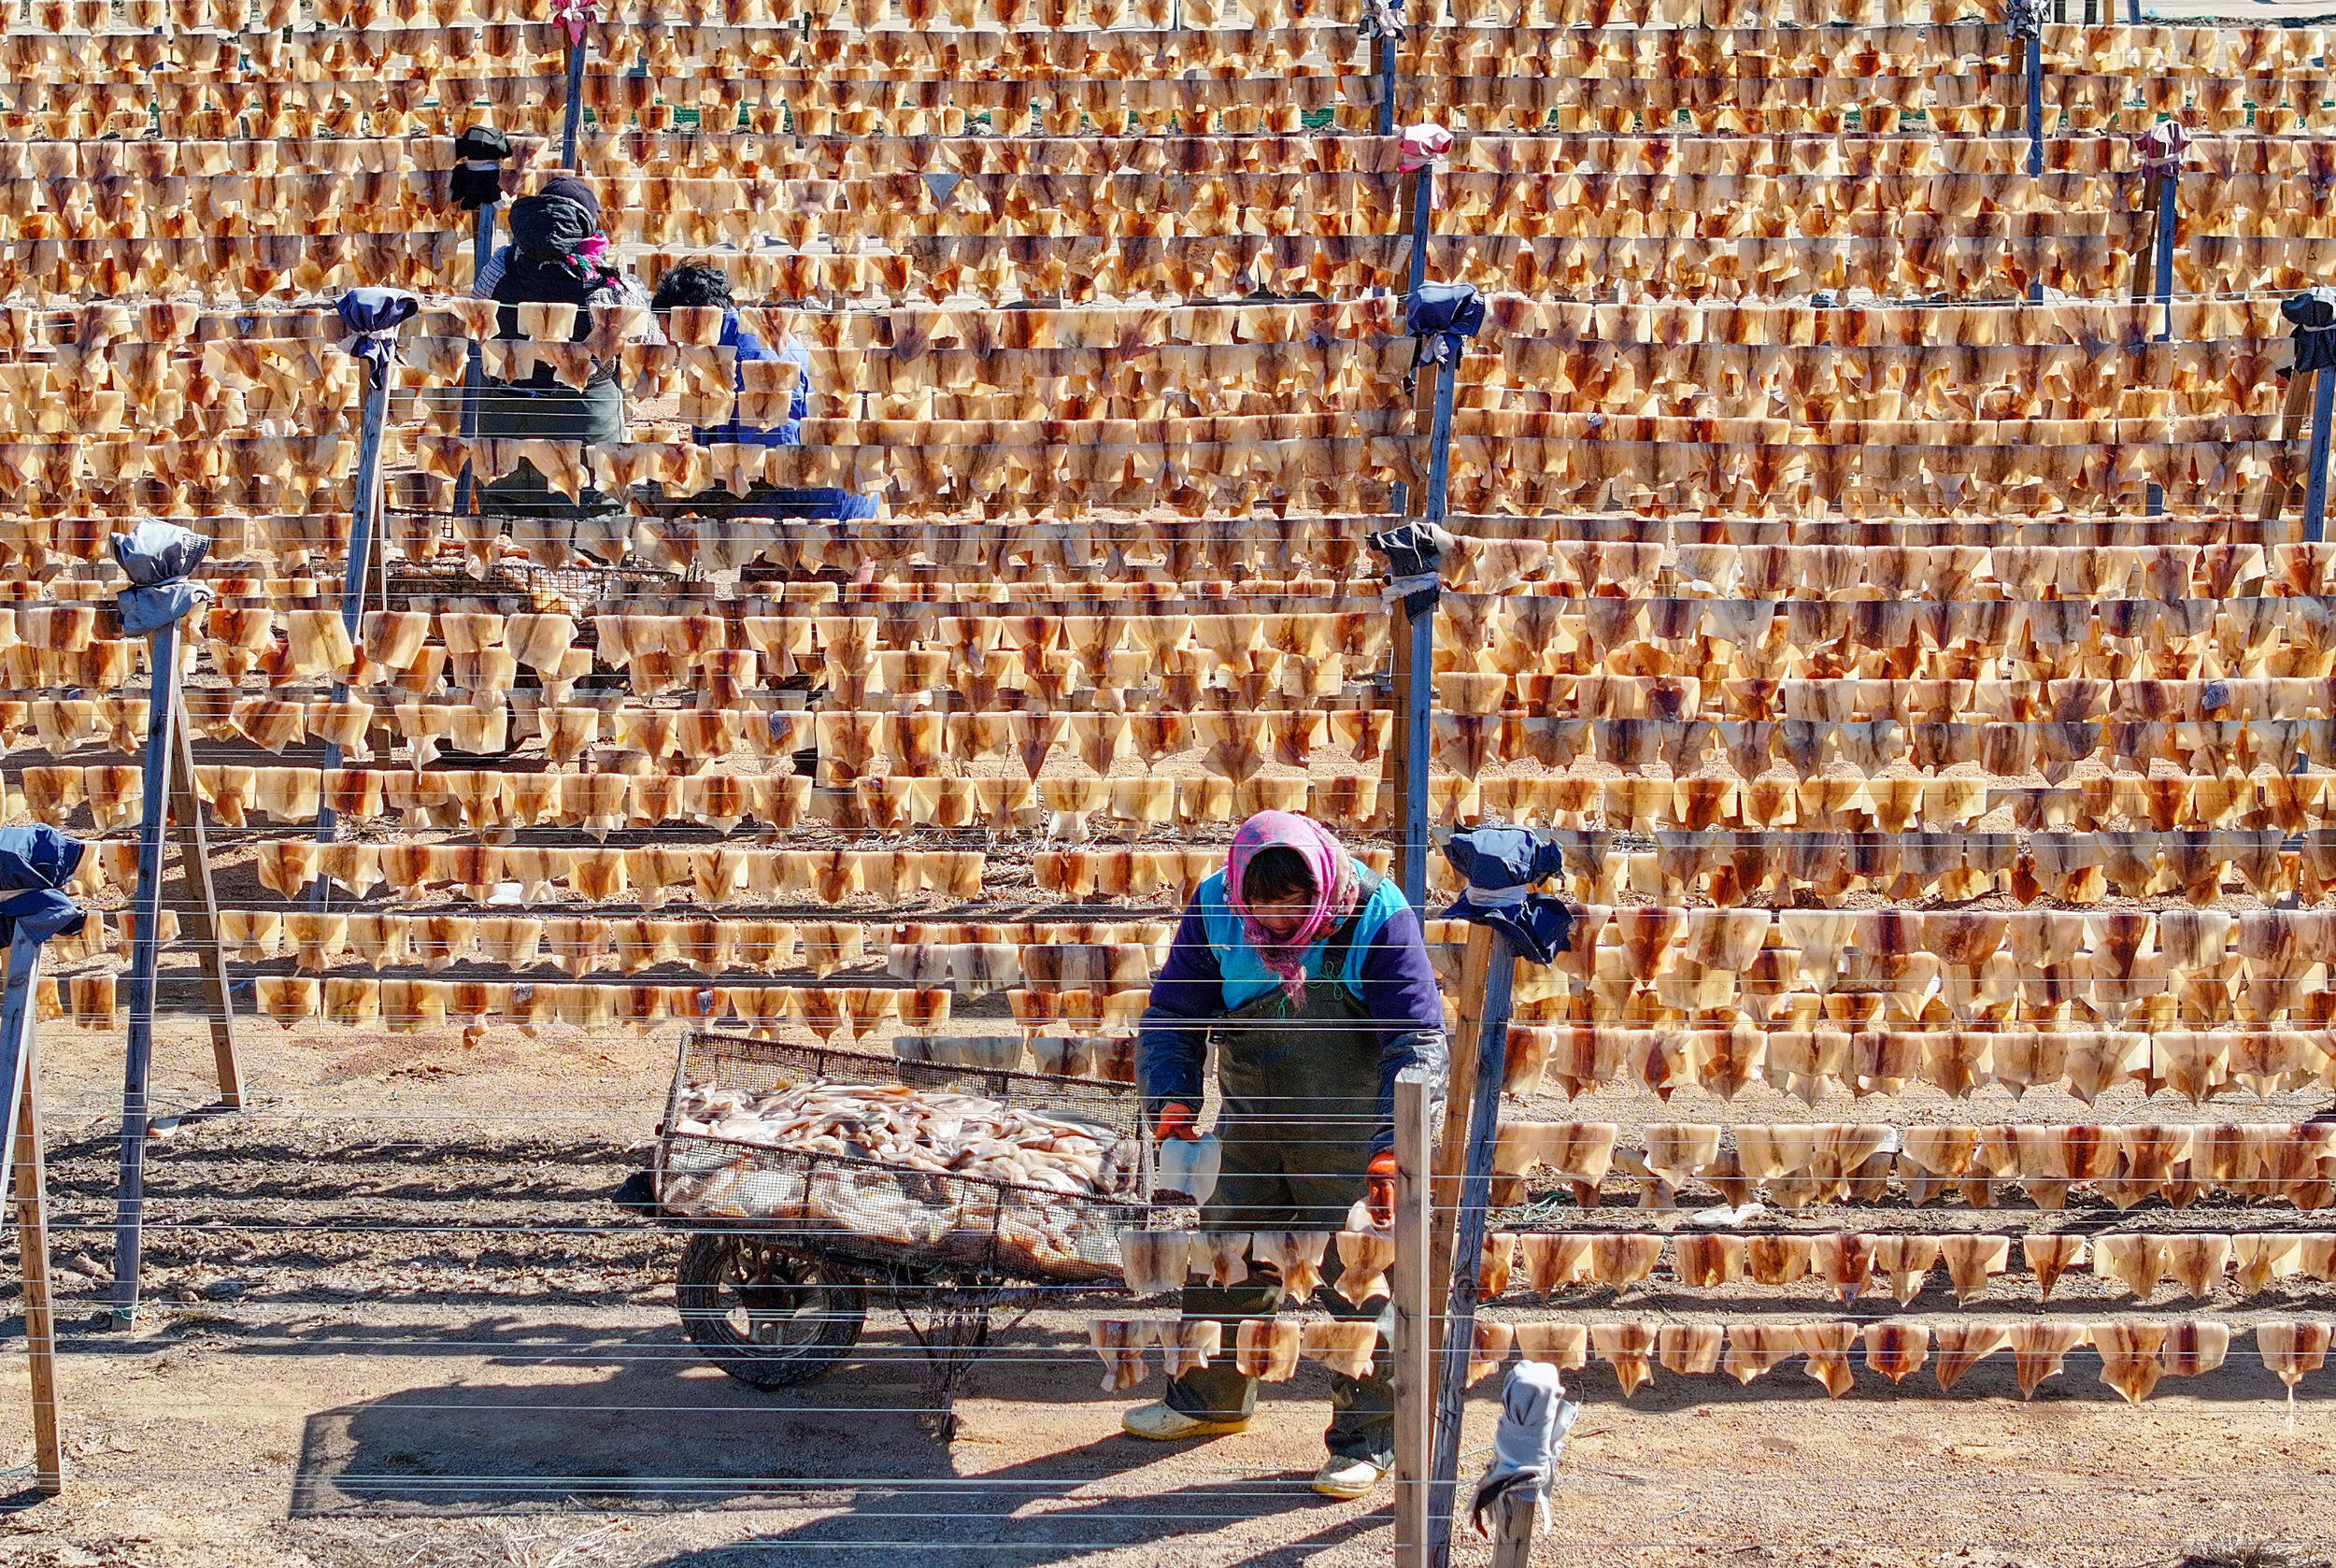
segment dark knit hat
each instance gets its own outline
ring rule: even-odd
[[[547,182],[538,194],[562,197],[579,205],[588,212],[596,230],[603,227],[603,211],[599,199],[584,180],[571,176],[564,176]]]

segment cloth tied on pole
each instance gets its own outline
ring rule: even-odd
[[[189,580],[207,554],[210,539],[182,526],[150,519],[129,533],[111,535],[111,548],[133,585],[117,596],[117,606],[124,633],[141,636],[174,623],[214,597],[208,586]]]
[[[1558,953],[1569,951],[1574,913],[1561,898],[1532,892],[1532,886],[1562,871],[1562,855],[1559,845],[1525,829],[1495,825],[1453,834],[1445,844],[1446,856],[1465,879],[1464,891],[1444,916],[1499,930],[1507,938],[1516,955],[1540,964],[1549,964]]]
[[[385,377],[396,358],[396,336],[401,325],[420,312],[419,297],[403,291],[368,287],[347,291],[335,306],[347,331],[335,346],[366,361],[377,380]]]

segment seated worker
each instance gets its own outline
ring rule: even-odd
[[[661,315],[676,307],[721,307],[725,313],[719,345],[736,349],[738,389],[745,388],[745,363],[776,360],[797,364],[798,376],[787,421],[776,427],[747,426],[734,416],[728,423],[693,432],[698,445],[740,444],[776,447],[800,446],[802,421],[807,417],[810,361],[807,349],[791,335],[775,349],[743,327],[726,274],[709,265],[685,265],[665,273],[655,292],[651,307]],[[703,514],[718,506],[724,515],[837,520],[868,520],[878,515],[876,499],[837,488],[786,489],[757,480],[748,497],[726,503],[727,490],[704,492],[677,505]]]
[[[1303,815],[1267,810],[1238,828],[1226,868],[1200,884],[1151,991],[1137,1046],[1138,1084],[1160,1139],[1196,1138],[1209,1044],[1217,1044],[1222,1172],[1199,1218],[1202,1231],[1342,1230],[1356,1201],[1365,1201],[1376,1225],[1391,1225],[1394,1200],[1393,1100],[1397,1073],[1418,1064],[1440,1084],[1446,1066],[1443,1005],[1418,917],[1396,888],[1350,857],[1329,830]],[[1236,1328],[1244,1319],[1275,1317],[1283,1285],[1273,1270],[1253,1263],[1246,1281],[1228,1287],[1186,1286],[1182,1314],[1223,1323],[1223,1351],[1202,1368],[1171,1380],[1162,1402],[1126,1413],[1127,1433],[1162,1441],[1241,1432],[1251,1418],[1259,1382],[1235,1367]],[[1314,1490],[1341,1499],[1365,1496],[1394,1462],[1394,1402],[1389,1360],[1390,1299],[1382,1293],[1356,1306],[1330,1288],[1341,1275],[1335,1248],[1327,1251],[1315,1302],[1337,1319],[1376,1322],[1379,1338],[1365,1377],[1332,1376],[1327,1460],[1314,1480]]]
[[[497,338],[520,339],[518,305],[571,304],[578,306],[573,340],[581,342],[591,334],[591,306],[647,302],[639,280],[601,261],[606,245],[599,200],[582,180],[563,176],[514,204],[510,217],[512,243],[498,249],[479,270],[473,294],[502,302]],[[483,378],[479,394],[477,434],[484,438],[571,440],[594,445],[626,440],[625,407],[618,363],[597,366],[583,390],[558,381],[549,364],[538,363],[530,378],[515,382]],[[622,502],[588,486],[577,504],[556,492],[525,462],[479,490],[481,510],[529,515],[591,514],[623,510]]]

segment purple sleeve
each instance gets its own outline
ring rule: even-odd
[[[1360,996],[1373,1019],[1389,1036],[1422,1029],[1443,1029],[1445,1017],[1438,981],[1424,943],[1424,934],[1417,913],[1406,905],[1391,914],[1367,948],[1358,973]]]
[[[1153,981],[1137,1044],[1137,1074],[1148,1120],[1157,1117],[1160,1106],[1174,1100],[1199,1109],[1203,1102],[1208,1022],[1225,1016],[1221,975],[1197,905],[1189,906],[1174,937],[1166,961]]]
[[[1374,1154],[1393,1147],[1392,1116],[1396,1076],[1406,1067],[1425,1067],[1434,1083],[1431,1099],[1440,1098],[1448,1062],[1441,992],[1424,941],[1424,933],[1417,913],[1407,905],[1391,914],[1364,954],[1358,974],[1362,1001],[1381,1031],[1383,1045],[1379,1076],[1379,1127],[1371,1144]]]

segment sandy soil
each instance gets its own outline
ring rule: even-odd
[[[1206,1445],[1159,1447],[1118,1434],[1124,1396],[1102,1394],[1073,1303],[1017,1325],[976,1374],[954,1442],[933,1436],[919,1352],[894,1315],[878,1313],[852,1367],[809,1389],[761,1394],[710,1369],[680,1339],[671,1298],[678,1242],[604,1201],[649,1140],[672,1059],[664,1041],[497,1032],[473,1049],[449,1037],[289,1036],[266,1025],[246,1046],[261,1108],[155,1146],[147,1314],[135,1333],[111,1332],[96,1310],[109,1260],[119,1037],[51,1028],[45,1064],[63,1301],[69,1492],[0,1518],[0,1561],[21,1564],[485,1565],[890,1563],[920,1547],[982,1565],[1379,1562],[1390,1543],[1385,1504],[1332,1504],[1307,1492],[1328,1392],[1318,1368],[1273,1389],[1250,1432]],[[2271,1538],[2325,1547],[2336,1486],[2330,1406],[2315,1378],[2291,1410],[2243,1339],[2224,1370],[2126,1408],[2083,1356],[2023,1404],[2005,1357],[1986,1361],[1947,1398],[1920,1372],[1900,1391],[1860,1367],[1855,1390],[1834,1403],[1793,1363],[1751,1387],[1663,1374],[1626,1404],[1602,1365],[1573,1376],[1587,1406],[1536,1562],[2123,1567],[2215,1541]],[[1661,1286],[1568,1304],[1598,1316],[1831,1315],[1816,1296],[1771,1290],[1702,1301]],[[208,1052],[194,1031],[172,1026],[160,1051],[160,1099],[183,1107],[206,1098]],[[30,1461],[20,1399],[0,1396],[0,1461]],[[1488,1437],[1492,1401],[1473,1402],[1470,1447]],[[2034,1310],[2030,1285],[2002,1284],[2004,1311]],[[1730,1107],[1673,1102],[1669,1116],[1725,1115]],[[1942,1284],[1907,1310],[1952,1311]]]

